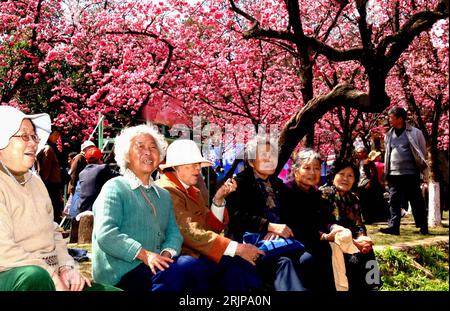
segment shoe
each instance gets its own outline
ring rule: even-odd
[[[410,213],[408,211],[402,208],[401,211],[401,218],[405,217]]]
[[[421,228],[419,231],[419,234],[424,235],[428,235],[429,233],[429,231],[427,227],[423,227],[425,228]]]
[[[388,228],[381,228],[380,227],[379,232],[386,234],[396,235],[400,235],[400,234],[399,230],[395,230],[395,229],[391,227],[386,227]]]

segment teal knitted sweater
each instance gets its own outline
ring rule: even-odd
[[[170,248],[176,250],[179,255],[183,239],[175,220],[171,197],[167,190],[157,187],[158,195],[153,187],[146,189],[141,186],[136,189],[132,190],[128,182],[122,175],[108,181],[103,187],[93,206],[94,220],[94,225],[92,241],[92,269],[94,282],[116,285],[125,274],[143,262],[135,258],[139,249],[143,248],[159,254],[163,249]],[[148,203],[141,191],[141,188],[156,208],[156,217],[154,214],[152,206]]]

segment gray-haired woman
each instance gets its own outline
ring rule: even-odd
[[[322,162],[320,154],[311,149],[303,149],[298,152],[293,168],[293,172],[294,180],[288,183],[287,185],[291,192],[290,197],[293,204],[287,208],[282,209],[281,214],[281,219],[292,229],[294,236],[304,244],[306,250],[301,259],[300,273],[307,287],[313,290],[326,291],[334,291],[333,273],[331,263],[331,250],[329,246],[325,232],[330,232],[326,225],[334,222],[317,188],[320,182],[321,162]],[[335,232],[331,231],[328,235],[330,239]]]
[[[288,194],[288,190],[281,180],[274,174],[278,163],[277,141],[269,140],[258,136],[246,143],[246,158],[247,168],[236,176],[237,189],[227,197],[226,205],[230,212],[229,236],[238,241],[242,241],[246,232],[257,234],[265,241],[277,240],[281,238],[297,238],[285,221],[281,220],[281,212],[283,208],[290,209],[291,204]],[[257,262],[257,266],[267,284],[271,285],[275,291],[302,291],[307,290],[296,271],[297,264],[301,255],[301,251],[286,252],[271,258],[267,257]]]
[[[128,291],[181,291],[186,290],[188,279],[183,264],[184,256],[178,257],[183,239],[175,220],[171,197],[167,190],[155,185],[151,175],[158,165],[164,158],[167,145],[162,135],[153,127],[145,125],[140,125],[124,129],[115,140],[115,159],[123,175],[114,178],[105,183],[93,206],[94,217],[93,244],[93,274],[94,280],[113,285]]]

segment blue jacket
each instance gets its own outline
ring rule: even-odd
[[[79,182],[80,186],[78,206],[77,204],[78,211],[77,214],[86,211],[92,210],[92,206],[95,200],[100,192],[103,185],[110,179],[119,175],[112,170],[107,164],[89,164],[79,173]]]

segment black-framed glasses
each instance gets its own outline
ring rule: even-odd
[[[40,141],[40,139],[38,135],[34,134],[28,134],[24,133],[20,135],[14,135],[10,137],[18,137],[22,138],[23,141],[28,142],[30,141],[30,139],[34,141],[35,143],[39,143]]]

